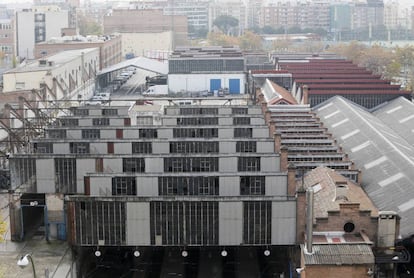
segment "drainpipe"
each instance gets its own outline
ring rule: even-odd
[[[306,224],[306,234],[307,232],[305,251],[306,253],[311,254],[313,253],[312,247],[313,243],[313,219],[314,199],[314,192],[312,188],[308,188],[306,192],[307,205]]]

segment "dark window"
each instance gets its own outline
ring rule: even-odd
[[[233,107],[235,108],[232,108],[232,113],[233,115],[248,114],[248,108],[237,107]]]
[[[233,120],[233,124],[236,125],[250,125],[250,118],[244,117],[234,117]]]
[[[110,124],[110,119],[108,118],[95,118],[91,120],[93,121],[92,122],[93,126],[109,126]]]
[[[264,195],[265,193],[265,177],[263,176],[241,176],[240,179],[240,194],[243,195]]]
[[[201,202],[196,202],[150,202],[150,215],[151,223],[150,232],[152,245],[218,245],[218,202],[205,201]]]
[[[54,158],[55,166],[55,189],[56,193],[77,193],[76,179],[77,175],[76,168],[76,158]]]
[[[114,200],[110,202],[102,202],[98,201],[94,202],[74,202],[75,212],[74,218],[76,233],[76,244],[81,245],[96,245],[101,244],[117,246],[124,245],[126,244],[126,219],[125,202],[118,202]]]
[[[79,121],[78,119],[70,118],[61,118],[58,120],[60,125],[63,126],[77,126],[79,125]]]
[[[181,141],[177,142],[170,142],[170,153],[218,153],[219,151],[219,142],[214,142],[194,141]]]
[[[200,118],[194,117],[190,117],[192,118],[177,118],[177,125],[218,125],[218,118],[216,117],[198,117]]]
[[[243,202],[243,222],[244,226],[243,233],[243,238],[244,244],[271,244],[271,202],[265,201],[255,201],[251,202]]]
[[[90,151],[89,147],[89,143],[85,142],[73,142],[71,143],[70,144],[70,153],[81,154],[88,154]]]
[[[238,160],[238,171],[251,171],[255,172],[260,171],[260,157],[239,157]]]
[[[217,138],[218,136],[218,129],[216,128],[174,128],[173,131],[173,137],[176,138],[213,138],[211,137]]]
[[[169,157],[164,159],[164,171],[167,172],[214,172],[218,171],[218,157]]]
[[[139,138],[158,138],[157,129],[139,129]]]
[[[118,115],[118,110],[116,109],[102,109],[102,115],[107,116],[111,116]]]
[[[253,135],[252,128],[235,128],[234,131],[234,137],[237,138],[252,138],[252,133]]]
[[[143,158],[123,158],[123,172],[145,172],[145,159]]]
[[[183,115],[214,115],[218,114],[218,108],[202,108],[193,107],[189,108],[180,108],[180,114]]]
[[[38,142],[40,143],[35,143],[33,144],[34,152],[37,153],[53,153],[53,143],[47,142]]]
[[[159,195],[219,195],[219,181],[218,177],[203,177],[199,176],[197,177],[159,177],[158,180],[159,191]]]
[[[130,195],[135,196],[136,194],[136,178],[134,177],[113,177],[112,180],[112,195],[116,196],[119,195]]]
[[[64,129],[49,129],[47,130],[48,136],[49,138],[54,139],[65,139],[66,137],[66,130]]]
[[[99,139],[100,137],[100,129],[83,129],[82,132],[82,139]]]
[[[152,153],[152,143],[150,142],[132,142],[132,153]]]
[[[74,109],[73,112],[74,115],[77,116],[88,116],[89,114],[89,110],[87,109]]]
[[[236,152],[250,152],[255,153],[257,150],[257,142],[255,141],[237,141],[236,144]]]

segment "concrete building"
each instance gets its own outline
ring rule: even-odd
[[[259,271],[258,256],[283,255],[282,264],[262,271],[274,271],[280,273],[289,271],[289,261],[294,259],[287,250],[296,244],[296,200],[288,178],[286,163],[280,155],[274,152],[274,142],[265,123],[259,106],[190,106],[166,106],[163,114],[140,114],[136,120],[138,126],[132,126],[127,107],[106,106],[102,107],[79,107],[69,110],[70,115],[56,120],[54,125],[46,128],[45,137],[32,141],[32,151],[27,154],[17,154],[11,158],[12,189],[36,193],[22,195],[37,197],[38,206],[16,206],[16,213],[24,209],[22,227],[15,223],[14,234],[18,236],[25,233],[31,223],[28,219],[42,217],[41,211],[46,207],[62,208],[63,202],[61,195],[65,195],[65,205],[68,218],[68,239],[73,248],[78,262],[96,262],[96,258],[106,260],[118,252],[118,257],[127,256],[135,268],[143,267],[144,260],[152,260],[144,255],[165,250],[165,256],[160,255],[156,258],[169,266],[163,266],[154,271],[162,272],[170,266],[185,268],[184,259],[193,260],[202,269],[207,266],[206,275],[210,275],[218,261],[219,271],[226,273],[228,265],[227,256],[241,262],[242,267],[234,269],[237,277],[244,277],[244,266],[248,266],[248,275],[253,270]],[[54,224],[57,230],[46,230],[51,236],[59,236],[59,224]],[[78,271],[85,273],[89,263],[78,264]],[[57,211],[44,218],[45,227],[50,220],[51,215],[62,216]],[[171,261],[169,253],[174,253],[175,263]],[[145,265],[157,265],[154,259]],[[198,252],[204,252],[206,256],[201,255],[198,262]],[[206,259],[209,251],[212,259]]]
[[[35,44],[46,41],[54,37],[60,37],[62,34],[62,28],[70,28],[70,20],[69,11],[65,10],[61,10],[57,7],[52,7],[37,7],[32,9],[28,9],[16,12],[15,22],[16,26],[16,55],[21,58],[34,59],[34,52]]]
[[[269,2],[261,6],[259,25],[260,27],[269,26],[276,28],[290,28],[294,27],[307,28],[311,28],[315,29],[320,28],[327,30],[329,29],[329,22],[330,18],[329,13],[330,6],[329,1],[323,0],[322,1],[294,2]]]
[[[99,37],[91,36],[87,37],[77,36],[54,37],[47,41],[35,44],[34,53],[35,59],[39,59],[56,54],[62,51],[91,48],[98,48],[100,54],[98,71],[121,62],[123,59],[121,35],[118,34]]]
[[[0,52],[7,56],[11,59],[14,57],[15,49],[14,44],[15,40],[14,35],[14,20],[13,11],[6,8],[6,6],[0,6]]]
[[[59,101],[65,100],[69,101],[74,100],[83,100],[87,99],[92,95],[95,76],[99,68],[100,54],[98,48],[89,48],[87,49],[64,51],[54,55],[28,63],[17,68],[8,71],[3,74],[4,82],[3,93],[29,90],[38,92],[46,101],[56,101],[59,107]]]
[[[157,33],[171,31],[173,40],[172,40],[171,44],[173,48],[177,45],[187,45],[188,29],[187,17],[183,15],[173,15],[175,16],[164,15],[163,11],[159,9],[130,9],[115,9],[109,14],[104,16],[104,34],[121,33]]]
[[[210,3],[209,8],[209,29],[208,27],[209,32],[214,31],[214,27],[213,23],[216,18],[222,15],[228,15],[233,17],[237,19],[239,24],[236,30],[232,30],[234,35],[242,34],[245,29],[248,29],[248,8],[245,2],[240,0],[234,0],[230,1],[223,2],[217,1]]]
[[[172,54],[169,59],[169,66],[168,83],[170,91],[175,92],[198,92],[202,91],[215,92],[223,91],[223,93],[236,94],[246,94],[245,60],[240,50],[236,47],[212,47],[200,48],[184,47],[182,48],[177,48]]]

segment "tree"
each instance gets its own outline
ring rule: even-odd
[[[86,17],[84,15],[80,14],[78,17],[78,24],[80,36],[81,35],[85,36],[90,35],[99,35],[103,34],[102,30],[102,26],[97,23],[98,22],[91,21]]]
[[[238,19],[228,15],[222,15],[218,17],[213,21],[213,25],[220,29],[224,34],[229,35],[230,35],[230,31],[235,27],[237,27],[239,22]]]
[[[250,31],[246,31],[239,39],[239,45],[241,49],[246,50],[261,50],[262,48],[262,38],[258,35]]]
[[[277,34],[278,32],[278,30],[271,26],[264,26],[261,31],[264,34]]]
[[[209,44],[209,45],[224,46],[232,46],[240,44],[238,38],[220,33],[210,32],[207,37]]]

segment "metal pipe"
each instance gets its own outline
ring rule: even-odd
[[[314,193],[313,188],[308,188],[306,192],[307,205],[306,218],[306,252],[311,254],[313,251],[312,252],[313,236],[313,220],[314,200]]]

